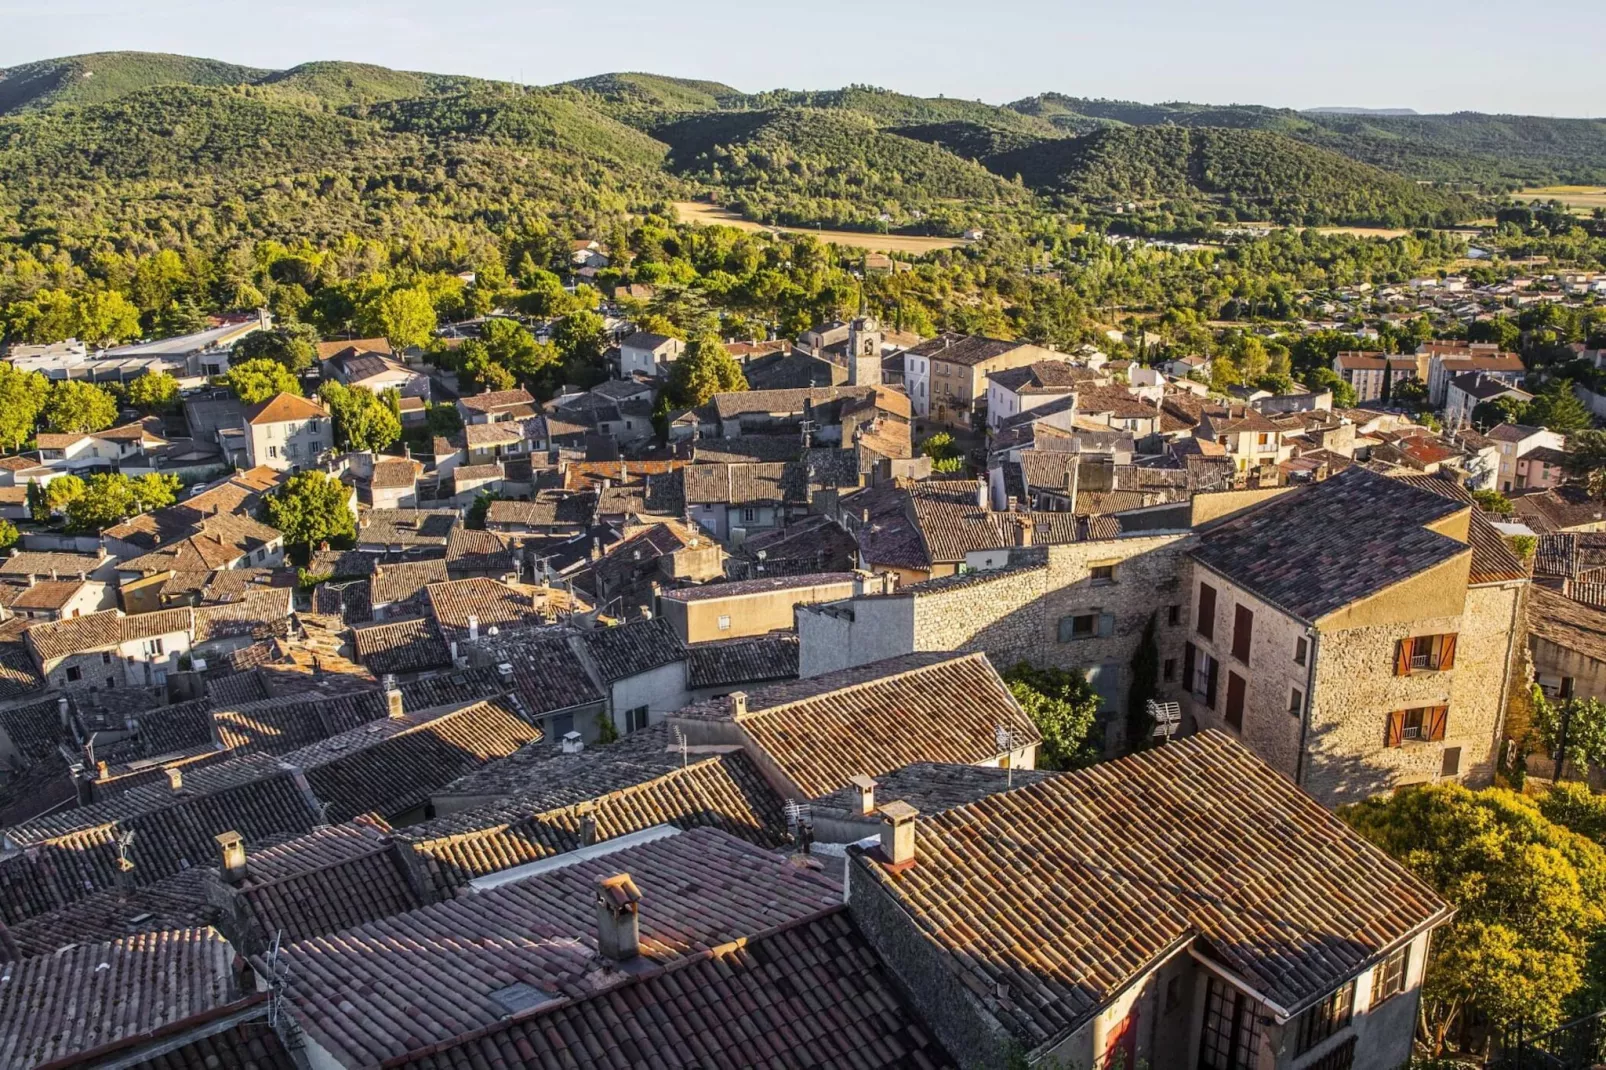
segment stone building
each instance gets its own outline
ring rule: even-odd
[[[1576,697],[1606,701],[1606,613],[1536,583],[1530,591],[1527,604],[1528,639],[1535,680],[1548,696],[1559,699]]]
[[[1391,479],[1355,467],[1204,532],[1191,550],[1185,597],[1166,612],[1188,635],[1180,664],[1165,663],[1162,687],[1182,702],[1186,726],[1228,731],[1327,806],[1336,806],[1411,783],[1453,779],[1477,785],[1491,782],[1503,726],[1504,700],[1522,644],[1526,572],[1456,484],[1426,477]]]

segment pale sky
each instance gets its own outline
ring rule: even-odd
[[[548,4],[495,0],[383,0],[0,0],[0,66],[77,53],[113,50],[167,51],[279,69],[312,59],[346,59],[402,68],[545,84],[608,71],[637,70],[722,81],[749,92],[768,88],[820,89],[861,82],[926,96],[945,95],[1001,103],[1046,91],[1151,102],[1174,100],[1288,106],[1410,107],[1425,112],[1462,110],[1606,117],[1606,4],[1598,0],[1462,0],[1456,4],[1415,0],[981,0],[811,0],[806,4],[727,0],[598,0]]]

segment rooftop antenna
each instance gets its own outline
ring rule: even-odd
[[[688,764],[689,744],[687,738],[678,724],[673,727],[673,732],[675,743],[675,747],[679,750],[682,761],[682,767],[685,768]]]
[[[1180,705],[1175,701],[1160,702],[1150,698],[1146,704],[1146,712],[1154,724],[1153,738],[1163,743],[1167,742],[1172,738],[1180,724],[1181,718]]]
[[[1006,775],[1006,787],[1012,787],[1013,771],[1013,752],[1016,748],[1016,741],[1011,732],[1002,723],[995,726],[995,742],[999,752],[1007,754]]]
[[[134,863],[127,855],[135,839],[135,831],[131,829],[118,834],[116,838],[116,847],[118,855],[118,866],[121,871],[126,873],[134,868]]]

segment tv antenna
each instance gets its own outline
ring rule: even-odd
[[[119,833],[116,838],[116,847],[118,855],[118,866],[121,871],[128,872],[134,868],[134,863],[129,857],[129,851],[135,839],[135,831],[131,829]]]
[[[1013,753],[1017,746],[1016,737],[1002,724],[997,724],[995,728],[995,743],[1000,753],[1005,754],[1006,782],[1006,787],[1012,787],[1013,771]]]
[[[1179,703],[1173,701],[1161,702],[1150,698],[1146,704],[1146,712],[1154,724],[1153,738],[1163,743],[1171,739],[1180,725],[1181,715]]]
[[[684,768],[688,765],[689,744],[687,738],[678,724],[673,727],[673,732],[675,743],[675,747],[679,750],[682,761],[682,767]]]

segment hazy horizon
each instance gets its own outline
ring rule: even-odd
[[[866,83],[925,97],[945,96],[1000,104],[1046,92],[1151,103],[1174,101],[1297,108],[1411,109],[1426,114],[1466,111],[1579,118],[1606,117],[1606,6],[1575,0],[1543,0],[1526,12],[1525,24],[1564,26],[1566,78],[1557,78],[1558,56],[1536,49],[1510,50],[1511,7],[1473,0],[1447,18],[1433,9],[1369,1],[1297,11],[1252,0],[1231,0],[1204,10],[1183,0],[1138,0],[1121,8],[1013,0],[982,9],[948,0],[894,0],[873,5],[817,0],[804,17],[722,0],[692,0],[671,10],[639,0],[619,0],[600,8],[519,7],[497,0],[450,12],[416,1],[286,0],[266,10],[237,0],[152,0],[132,5],[106,0],[67,0],[49,7],[0,0],[0,16],[12,30],[0,45],[0,67],[86,53],[117,51],[168,52],[278,70],[322,58],[542,85],[614,71],[636,71],[721,82],[748,92],[780,88],[811,90]]]

